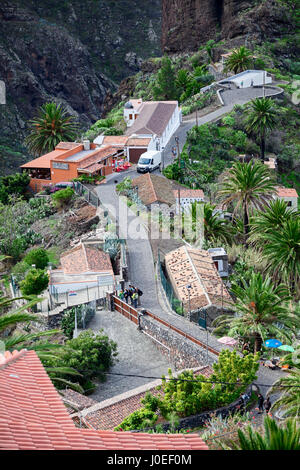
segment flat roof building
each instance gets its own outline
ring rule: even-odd
[[[23,171],[28,170],[31,177],[30,186],[35,192],[42,190],[43,186],[52,185],[63,181],[67,182],[83,174],[94,176],[100,175],[105,176],[112,173],[113,169],[113,160],[119,157],[124,152],[123,148],[118,148],[108,145],[99,148],[94,144],[90,144],[62,142],[56,146],[55,150],[22,165],[21,168]]]

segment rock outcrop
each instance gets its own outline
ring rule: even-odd
[[[291,25],[285,9],[276,0],[266,0],[259,3],[255,0],[162,0],[163,21],[162,34],[162,44],[164,52],[171,52],[194,51],[211,39],[218,41],[222,39],[231,39],[243,36],[257,40],[263,40],[267,38],[278,37]]]
[[[109,90],[115,90],[118,83],[125,77],[138,71],[142,60],[152,55],[160,55],[160,41],[161,21],[160,0],[125,0],[121,2],[109,0],[72,0],[65,2],[58,0],[0,0],[0,79],[6,83],[7,105],[0,105],[0,174],[14,171],[20,164],[29,159],[22,144],[27,131],[27,121],[35,115],[37,107],[47,101],[55,101],[63,103],[71,114],[77,117],[84,129],[101,117],[105,96]]]

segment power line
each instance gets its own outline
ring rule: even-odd
[[[252,385],[248,383],[236,382],[213,381],[212,380],[190,379],[174,378],[165,377],[164,380],[175,381],[201,383],[223,384],[224,385],[239,385],[249,386]],[[162,380],[162,377],[147,376],[132,374],[127,374],[107,372],[105,373],[108,375],[124,377],[138,378],[158,380]],[[300,385],[278,385],[278,387],[283,388],[299,388],[300,386]],[[253,385],[254,385],[262,387],[270,387],[273,385],[271,384],[253,383]]]

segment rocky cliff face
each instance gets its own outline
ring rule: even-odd
[[[68,109],[70,113],[78,117],[83,129],[101,117],[104,99],[108,90],[115,88],[117,83],[123,78],[138,71],[142,60],[152,55],[160,55],[160,39],[161,23],[160,0],[124,0],[120,1],[106,0],[2,0],[0,4],[0,80],[5,81],[7,94],[7,105],[0,105],[0,172],[6,172],[15,168],[26,159],[22,156],[25,151],[22,144],[26,131],[26,123],[35,113],[37,107],[46,101],[62,102]]]
[[[232,39],[243,36],[254,39],[257,41],[282,35],[283,27],[289,27],[289,21],[283,8],[274,0],[266,0],[259,3],[255,0],[162,0],[163,21],[162,34],[162,44],[165,52],[171,52],[193,51],[198,49],[200,45],[205,44],[210,38],[218,41],[222,39]]]

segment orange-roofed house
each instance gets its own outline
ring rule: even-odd
[[[50,275],[49,288],[51,293],[64,294],[69,292],[80,293],[80,291],[84,291],[88,288],[95,291],[99,297],[105,297],[107,291],[112,291],[115,287],[115,277],[109,254],[98,248],[95,244],[86,242],[82,242],[70,250],[62,254],[60,258],[60,266],[56,269],[50,271]]]
[[[87,141],[83,143],[62,142],[56,146],[55,150],[31,161],[21,166],[22,171],[27,170],[31,176],[30,187],[36,192],[42,190],[44,186],[53,185],[62,182],[68,182],[77,177],[84,174],[91,176],[95,176],[100,175],[105,176],[111,174],[113,170],[113,160],[123,153],[123,149],[117,148],[107,145],[100,148]]]
[[[288,207],[290,207],[296,210],[297,210],[298,206],[298,195],[297,191],[293,188],[289,188],[281,187],[277,186],[279,187],[276,187],[276,197],[286,202]]]
[[[185,435],[181,434],[154,434],[106,431],[96,430],[90,427],[76,427],[61,398],[52,383],[35,351],[22,350],[11,353],[0,354],[0,450],[130,450],[134,451],[145,450],[171,450],[175,452],[181,450],[208,450],[207,444],[196,434]]]

